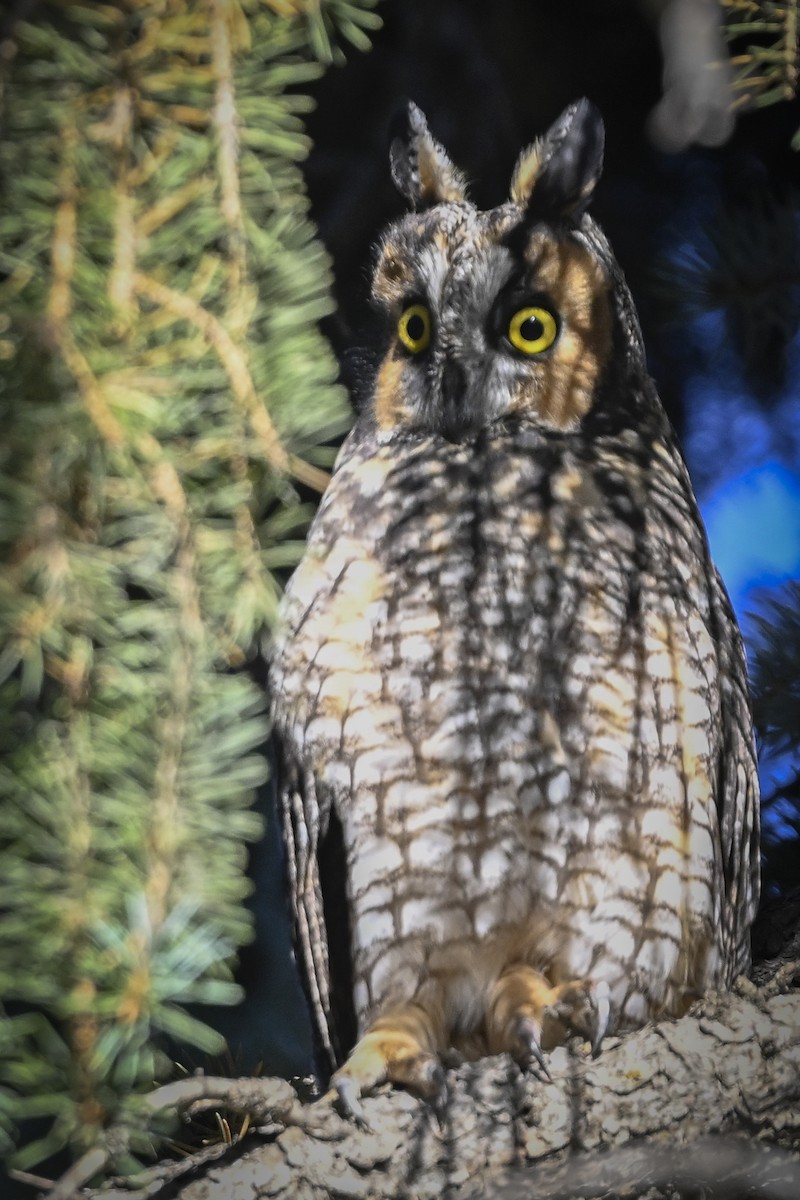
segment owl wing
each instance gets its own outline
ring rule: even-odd
[[[714,883],[719,902],[719,944],[725,966],[725,981],[729,986],[737,975],[748,971],[750,964],[750,932],[760,895],[759,804],[760,796],[744,646],[739,627],[725,587],[711,559],[708,541],[683,456],[674,433],[661,415],[659,436],[671,465],[665,486],[650,491],[651,507],[657,518],[656,541],[670,548],[668,571],[673,572],[673,564],[688,562],[696,564],[706,601],[702,604],[704,620],[714,648],[714,668],[706,682],[719,698],[715,761],[712,765],[718,834],[719,872]],[[683,565],[671,577],[670,591],[679,595],[686,585]],[[661,535],[670,529],[683,530],[680,541],[665,540]],[[683,508],[683,516],[676,524],[676,512]]]
[[[335,1037],[331,1019],[329,957],[318,855],[324,817],[317,799],[313,776],[304,771],[280,743],[278,747],[279,773],[278,790],[283,829],[290,906],[294,930],[295,948],[309,1005],[316,1042],[326,1062],[333,1064],[336,1058]]]
[[[317,1069],[325,1079],[343,1060],[356,1039],[356,1022],[353,995],[349,910],[346,888],[346,866],[341,826],[334,809],[318,799],[317,783],[312,772],[304,769],[278,745],[279,771],[278,790],[284,840],[295,953],[311,1017]]]
[[[744,646],[726,589],[713,565],[712,610],[716,618],[721,690],[723,739],[720,758],[719,809],[723,872],[727,904],[723,918],[732,980],[750,967],[750,929],[758,905],[760,889],[759,808],[760,793],[750,707]]]
[[[325,601],[332,582],[323,565],[339,535],[349,530],[349,517],[336,500],[341,481],[337,478],[326,494],[309,533],[306,555],[288,587],[283,606],[283,627],[277,638],[269,676],[278,774],[278,803],[282,821],[290,909],[293,923],[295,954],[308,1001],[320,1070],[326,1075],[338,1065],[356,1038],[346,861],[342,828],[329,788],[322,783],[313,767],[314,752],[308,744],[308,668],[318,645],[305,636],[305,625],[318,600]],[[350,459],[358,441],[354,430],[341,449],[336,468],[337,473]]]

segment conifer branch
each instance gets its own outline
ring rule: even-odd
[[[77,345],[69,329],[51,316],[49,332],[53,341],[59,350],[64,363],[76,383],[87,414],[104,442],[111,447],[120,446],[126,441],[121,425],[113,415],[101,388],[86,358]]]
[[[222,1037],[184,1006],[238,1000],[230,971],[236,947],[250,936],[244,845],[262,830],[251,799],[264,778],[265,698],[248,674],[229,670],[254,656],[276,612],[279,583],[272,571],[295,561],[308,512],[289,479],[324,489],[329,453],[319,445],[346,427],[346,408],[331,354],[314,325],[331,308],[328,261],[309,224],[298,160],[309,146],[299,116],[309,105],[295,90],[322,70],[310,54],[311,25],[330,38],[370,10],[373,0],[331,0],[281,16],[265,5],[199,0],[188,7],[149,0],[122,6],[41,1],[35,21],[17,23],[2,63],[7,134],[0,147],[2,337],[0,543],[10,568],[0,580],[0,796],[4,812],[0,882],[0,985],[22,1014],[0,1021],[0,1144],[9,1147],[11,1123],[4,1097],[53,1124],[17,1158],[20,1171],[66,1147],[126,1170],[159,1134],[132,1118],[127,1101],[171,1069],[158,1045],[161,1036],[215,1054]],[[108,1152],[99,1149],[108,1130],[120,1131]]]
[[[278,473],[287,474],[289,467],[289,459],[266,409],[259,400],[244,356],[220,320],[212,313],[187,295],[162,283],[150,276],[137,272],[134,277],[134,288],[137,293],[163,309],[173,317],[191,322],[218,355],[226,371],[234,396],[247,415],[260,443],[265,458]]]
[[[234,394],[259,441],[265,458],[276,471],[282,474],[289,474],[319,491],[323,491],[330,479],[329,475],[285,450],[267,410],[258,397],[244,356],[219,319],[185,293],[181,293],[154,279],[137,272],[134,278],[134,290],[178,319],[188,320],[200,331],[219,356],[226,370]]]
[[[115,90],[112,121],[113,135],[112,143],[117,159],[114,199],[115,204],[113,261],[109,278],[109,298],[118,311],[123,328],[133,318],[133,279],[136,263],[136,249],[137,243],[134,213],[134,200],[131,188],[130,142],[133,124],[133,97],[131,87],[121,83]]]
[[[71,307],[71,288],[75,262],[77,181],[74,159],[77,143],[77,131],[73,119],[67,119],[61,129],[61,161],[58,182],[59,199],[54,220],[51,256],[52,278],[47,304],[47,314],[53,322],[60,325],[68,317]]]
[[[733,108],[757,107],[793,98],[796,94],[800,67],[798,39],[798,0],[722,0],[724,16],[723,30],[728,40],[736,44],[747,38],[742,50],[732,55],[730,61],[735,70],[732,87],[738,93],[733,102]]]
[[[217,164],[221,190],[221,212],[228,229],[228,294],[229,308],[242,299],[241,291],[246,275],[246,255],[242,208],[239,184],[238,137],[233,72],[233,55],[231,43],[232,8],[227,0],[209,0],[211,11],[211,39],[216,83],[213,121],[217,142]]]
[[[154,204],[138,217],[135,227],[135,241],[143,241],[182,212],[185,208],[210,191],[210,182],[202,176],[191,180],[174,191],[158,198]]]

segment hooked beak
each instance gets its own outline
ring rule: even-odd
[[[448,441],[457,442],[461,440],[470,432],[471,426],[466,410],[467,377],[463,367],[455,360],[449,357],[445,361],[441,379],[442,409],[440,431]]]

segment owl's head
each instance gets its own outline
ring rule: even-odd
[[[605,130],[599,112],[585,99],[569,107],[543,137],[521,153],[512,176],[509,201],[489,211],[479,211],[468,201],[464,178],[429,131],[422,112],[412,103],[398,116],[389,149],[393,179],[414,210],[389,228],[380,247],[372,285],[373,297],[390,325],[389,347],[376,377],[371,414],[381,429],[417,428],[457,442],[510,415],[526,416],[555,431],[576,428],[595,402],[612,356],[613,330],[618,317],[612,294],[615,272],[606,243],[585,213],[601,171]]]

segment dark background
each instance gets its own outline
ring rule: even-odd
[[[352,391],[362,386],[372,338],[368,292],[372,248],[386,222],[405,210],[388,171],[387,127],[398,102],[409,96],[426,112],[430,128],[469,178],[471,198],[485,208],[504,201],[517,154],[574,100],[586,94],[606,120],[606,167],[591,210],[608,235],[630,284],[641,316],[651,373],[682,441],[718,564],[752,648],[756,628],[752,618],[788,579],[800,577],[800,470],[797,331],[800,299],[795,191],[800,164],[790,142],[800,123],[800,104],[794,101],[742,113],[724,144],[665,153],[649,136],[650,115],[663,94],[657,0],[549,0],[383,0],[377,10],[385,21],[369,54],[348,53],[347,65],[330,69],[312,92],[318,104],[307,125],[315,146],[305,167],[314,218],[333,260],[338,312],[324,323]],[[260,1059],[266,1070],[284,1073],[307,1070],[309,1046],[303,1003],[291,966],[276,823],[271,820],[267,846],[256,849],[258,941],[242,955],[242,976],[251,996],[246,1006],[222,1017],[245,1070]],[[781,879],[766,878],[770,894],[800,882],[800,858],[791,798],[778,796],[766,810],[765,849],[781,848]],[[798,768],[797,754],[764,755],[763,784],[766,796],[777,795]]]

